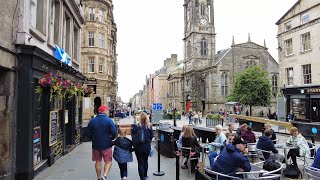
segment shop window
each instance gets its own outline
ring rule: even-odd
[[[311,64],[305,64],[307,65],[302,65],[303,75],[303,81],[304,79],[303,83],[306,84],[310,84],[312,83],[311,74]]]
[[[293,112],[295,118],[298,119],[302,120],[306,120],[306,101],[308,100],[304,99],[292,99],[291,102],[291,109]]]

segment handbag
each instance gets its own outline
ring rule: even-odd
[[[297,179],[298,178],[302,178],[302,174],[298,167],[296,165],[292,164],[290,165],[288,165],[284,171],[283,174],[285,177]]]
[[[138,133],[132,135],[132,142],[134,145],[138,145],[144,143],[145,141],[144,131],[139,125],[138,127]]]

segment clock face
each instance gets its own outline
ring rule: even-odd
[[[206,19],[205,20],[204,18],[200,20],[201,25],[207,25],[207,23],[208,23]]]

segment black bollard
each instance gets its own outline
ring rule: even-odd
[[[179,160],[180,162],[180,158],[179,154],[175,154],[176,158],[176,180],[179,180],[180,170],[180,163]]]
[[[173,113],[174,122],[174,126],[178,126],[176,124],[176,108],[174,108]]]
[[[162,171],[160,171],[160,139],[158,139],[158,147],[157,145],[158,149],[158,171],[153,173],[153,175],[158,176],[163,176],[165,173]]]

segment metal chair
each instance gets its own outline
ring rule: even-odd
[[[279,175],[278,174],[280,175],[280,180],[281,178],[283,173],[284,167],[284,163],[283,165],[280,161],[276,161],[276,162],[279,166],[280,167],[275,170],[269,171],[262,173],[262,176]],[[261,161],[261,162],[256,163],[251,166],[253,166],[260,167],[258,166],[263,165],[261,166],[262,168],[265,161]]]
[[[320,180],[320,169],[315,168],[310,166],[304,166],[304,171],[305,169],[307,176],[308,174],[308,179],[313,180]]]
[[[276,144],[280,143],[279,142],[279,139],[274,139],[276,140],[271,140]]]
[[[259,159],[265,161],[266,160],[263,153],[269,153],[270,155],[275,154],[273,152],[260,149],[256,148],[256,152]],[[276,157],[278,158],[278,156]],[[278,160],[280,159],[276,159]]]
[[[242,178],[227,175],[213,171],[205,167],[204,170],[206,175],[210,177],[210,179],[213,179],[218,180],[222,177],[235,180],[239,180]]]
[[[309,148],[310,153],[312,151],[314,151],[314,154],[309,157],[304,157],[306,156],[300,157],[296,157],[299,158],[303,158],[304,164],[305,166],[306,164],[309,165],[307,161],[307,159],[314,159],[316,154],[316,146],[313,142],[312,144],[311,142],[312,146],[313,147]]]
[[[256,143],[247,143],[248,152],[248,156],[252,159],[253,162],[257,156],[256,147]]]
[[[192,153],[192,148],[190,147],[181,147],[180,153],[183,158],[181,158],[180,165],[180,167],[182,163],[185,158],[187,158],[187,161],[188,171],[191,172],[191,161],[199,158],[194,158],[193,156],[197,153],[193,152]]]

